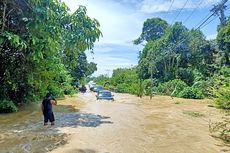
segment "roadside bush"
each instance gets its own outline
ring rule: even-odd
[[[217,96],[218,98],[216,99],[216,103],[218,106],[219,107],[225,109],[230,109],[230,80],[226,85],[221,87],[218,91]]]
[[[230,80],[230,77],[227,77],[223,75],[217,74],[215,74],[215,75],[207,80],[207,87],[206,91],[207,90],[206,94],[208,94],[208,97],[217,98],[220,96],[219,91],[219,89],[227,85],[227,84]]]
[[[187,87],[183,89],[178,95],[178,96],[182,98],[197,99],[202,99],[204,97],[202,93],[202,91],[197,88],[191,87]]]
[[[192,88],[195,88],[202,92],[202,93],[205,97],[209,97],[210,95],[210,91],[208,89],[208,82],[203,80],[195,82],[192,86]]]
[[[100,85],[104,85],[105,83],[110,82],[111,79],[107,76],[103,75],[101,75],[99,76],[95,78],[94,77],[94,82]]]
[[[210,122],[209,125],[209,130],[211,134],[211,136],[216,137],[214,138],[219,138],[223,140],[228,143],[230,142],[230,128],[229,126],[230,122],[229,113],[226,113],[225,116],[222,117],[221,121],[214,122]]]
[[[124,93],[128,91],[129,91],[129,89],[127,85],[125,84],[118,84],[115,89],[115,91],[120,93]]]
[[[151,92],[158,92],[157,87],[156,88],[158,81],[157,79],[152,79],[154,80],[150,79],[147,79],[143,81],[143,87],[145,91],[145,95],[151,95]]]
[[[66,88],[65,86],[64,93],[66,95],[74,95],[77,91],[71,86],[67,86]]]
[[[0,100],[0,113],[4,113],[17,112],[18,110],[17,106],[15,105],[13,101],[7,100]]]
[[[205,77],[204,76],[199,70],[195,69],[192,71],[194,79],[193,82],[197,82],[200,81],[205,80]]]
[[[180,92],[185,88],[189,86],[183,81],[179,79],[174,79],[176,80],[172,80],[164,83],[159,84],[157,88],[156,87],[157,92],[162,93],[168,95],[175,96],[177,97]]]
[[[132,84],[133,85],[127,84],[118,84],[116,87],[115,91],[121,93],[128,93],[138,95],[138,90],[139,92],[138,88],[138,85]]]
[[[178,72],[178,76],[180,80],[184,81],[186,84],[191,85],[193,84],[194,78],[193,71],[187,68],[179,68]]]
[[[57,86],[54,86],[54,85],[50,87],[49,86],[48,91],[51,92],[54,97],[64,97],[64,92],[65,88],[64,90]],[[44,93],[44,95],[45,95],[45,94]]]
[[[220,74],[224,76],[225,77],[230,77],[230,68],[228,67],[222,67],[220,70]]]

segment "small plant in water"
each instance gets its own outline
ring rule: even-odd
[[[193,111],[183,111],[183,115],[184,114],[194,117],[204,117],[205,115],[199,112]]]
[[[227,142],[230,142],[230,117],[228,116],[229,114],[228,112],[222,119],[221,121],[217,122],[211,122],[210,120],[209,125],[209,130],[212,136],[218,138],[219,138]]]
[[[176,101],[178,102],[173,103],[176,104],[180,104],[180,102]]]

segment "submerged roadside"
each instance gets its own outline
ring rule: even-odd
[[[210,152],[208,153],[230,152],[230,148],[227,144],[211,135],[209,125],[221,120],[222,116],[224,115],[223,110],[219,110],[213,107],[209,107],[210,102],[207,100],[194,100],[177,98],[173,98],[166,96],[154,96],[151,101],[148,97],[139,98],[134,95],[114,93],[115,102],[105,101],[97,101],[94,93],[88,92],[84,94],[79,94],[74,97],[67,97],[66,99],[58,101],[58,105],[54,109],[57,124],[53,127],[43,127],[43,118],[38,106],[31,107],[19,112],[5,115],[0,115],[0,127],[1,131],[0,138],[0,144],[1,152],[55,152],[53,153],[72,152],[77,153],[88,152],[92,153],[101,152],[127,152],[138,153],[142,152],[149,153],[168,152],[172,153],[176,152],[197,153]]]
[[[134,95],[114,93],[115,100],[114,102],[102,101],[95,101],[95,95],[92,93],[78,94],[79,99],[85,102],[85,106],[80,111],[89,114],[100,115],[101,119],[99,126],[80,126],[76,128],[66,127],[60,127],[59,130],[71,136],[67,144],[54,150],[55,153],[68,152],[94,152],[108,152],[112,153],[123,152],[141,153],[139,152],[152,153],[166,152],[175,153],[181,152],[192,153],[200,153],[207,152],[211,153],[228,152],[230,151],[230,147],[226,143],[219,139],[214,138],[209,131],[210,122],[219,121],[225,113],[213,107],[209,107],[211,101],[207,100],[195,100],[189,99],[173,98],[166,96],[154,96],[151,101],[148,97],[139,98]],[[91,118],[92,123],[95,119]],[[88,122],[87,120],[82,120]]]

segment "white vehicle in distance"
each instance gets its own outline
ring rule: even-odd
[[[92,91],[92,90],[96,85],[96,83],[92,81],[91,80],[88,84],[90,90]]]

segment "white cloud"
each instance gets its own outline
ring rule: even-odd
[[[210,40],[215,39],[217,37],[217,33],[209,35],[208,34],[207,39]]]
[[[97,68],[98,68],[97,72],[94,73],[93,76],[98,76],[102,74],[106,74],[107,76],[108,72],[110,76],[112,75],[112,71],[117,68],[124,68],[131,67],[137,64],[136,62],[130,59],[118,57],[113,57],[113,55],[107,54],[103,55],[95,54],[96,55],[91,55],[91,59],[89,54],[88,56],[88,60],[93,62],[97,63]],[[92,56],[94,56],[94,57],[92,60]]]
[[[113,48],[108,45],[102,46],[104,45],[96,45],[96,47],[94,47],[93,52],[94,52],[94,54],[96,49],[96,53],[108,53],[113,52]]]
[[[107,74],[107,70],[110,70],[110,75],[114,68],[123,67],[129,67],[132,65],[138,64],[137,63],[138,50],[139,52],[143,46],[133,46],[132,41],[140,35],[144,21],[148,18],[156,17],[156,14],[163,15],[158,12],[163,12],[167,11],[170,5],[172,0],[61,0],[69,6],[73,13],[80,5],[86,6],[87,10],[87,14],[91,17],[97,19],[101,25],[100,28],[103,34],[103,37],[99,41],[95,43],[94,52],[96,54],[91,54],[87,53],[88,59],[93,62],[97,63],[98,71],[93,75]],[[197,16],[188,22],[190,27],[194,27],[194,23],[190,22],[198,22],[209,12],[209,8],[207,9],[203,9],[203,12],[197,12]],[[182,8],[186,0],[175,0],[171,10],[172,16],[176,15],[177,13],[175,10]],[[189,0],[185,8],[189,10],[190,9],[196,7],[198,3],[203,0]],[[205,0],[199,8],[206,8],[211,6],[220,0]],[[209,35],[208,39],[214,38],[216,36],[210,34],[215,33],[215,28],[211,25],[207,27],[205,35]],[[183,20],[180,15],[179,20]]]
[[[172,2],[172,0],[143,0],[141,5],[140,7],[140,11],[144,13],[152,13],[165,12],[169,9]],[[185,7],[184,6],[185,2],[186,4],[186,0],[174,0],[172,7],[171,6],[171,11],[180,9],[184,7],[186,9],[188,9],[200,7],[206,7],[211,6],[216,3],[220,1],[218,0],[203,0],[201,4],[201,0],[189,0]],[[200,4],[202,5],[199,5]]]
[[[97,63],[98,71],[93,75],[96,76],[103,74],[107,74],[109,69],[111,75],[113,69],[121,67],[129,67],[133,65],[137,64],[137,53],[140,47],[134,46],[132,41],[138,37],[141,32],[142,25],[145,19],[142,15],[123,5],[117,1],[109,0],[102,0],[98,1],[94,0],[62,0],[69,6],[72,12],[76,10],[79,6],[79,4],[87,7],[87,13],[89,16],[98,20],[100,24],[100,29],[103,33],[103,37],[99,41],[95,43],[95,46],[93,50],[94,54],[87,53],[88,60]]]
[[[87,13],[89,16],[98,20],[100,24],[100,29],[103,33],[103,37],[101,39],[100,37],[99,45],[100,43],[104,44],[106,43],[113,44],[132,44],[132,41],[138,37],[142,27],[144,20],[143,16],[124,6],[121,3],[112,1],[113,0],[102,0],[98,1],[94,0],[61,0],[63,1],[69,6],[72,11],[76,10],[78,8],[79,4],[83,5],[87,7]]]

